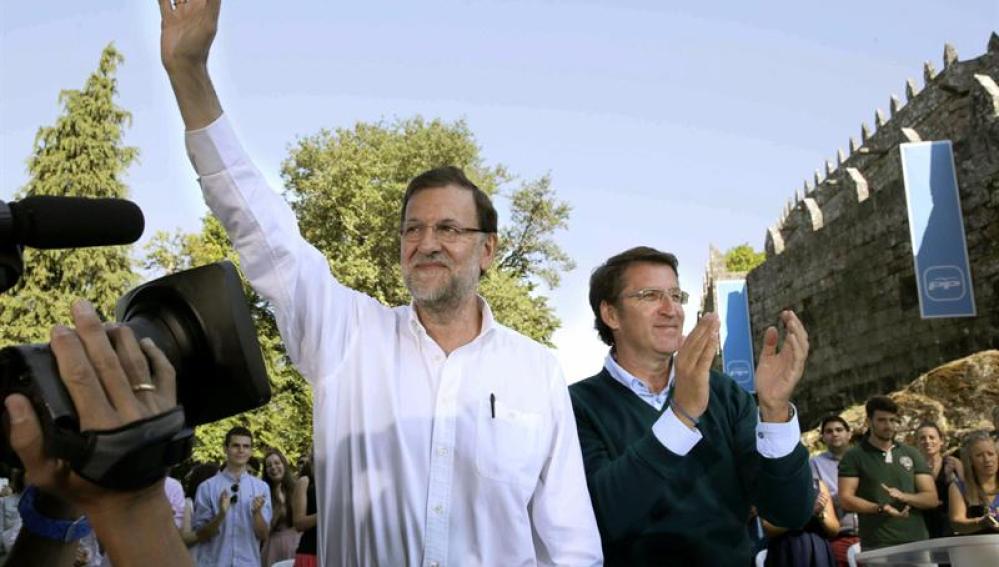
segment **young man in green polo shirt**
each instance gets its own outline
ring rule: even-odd
[[[921,511],[934,508],[939,504],[932,473],[917,449],[894,440],[898,419],[898,405],[886,396],[875,396],[866,403],[868,434],[860,443],[845,454],[839,463],[839,494],[843,509],[858,513],[860,524],[859,530],[862,550],[868,550],[921,540],[929,538]]]

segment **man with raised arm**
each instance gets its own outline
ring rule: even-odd
[[[256,290],[271,302],[289,356],[313,386],[316,484],[319,514],[319,563],[323,565],[592,565],[601,562],[599,537],[588,496],[568,392],[556,359],[547,349],[496,322],[487,303],[476,292],[480,275],[492,264],[497,244],[496,212],[488,198],[456,167],[439,167],[411,180],[402,203],[400,234],[372,234],[372,238],[399,239],[402,274],[413,299],[411,305],[389,308],[341,284],[331,275],[326,257],[301,237],[292,210],[266,183],[239,144],[215,94],[207,69],[207,57],[217,28],[219,0],[160,1],[162,20],[161,54],[187,129],[187,146],[209,207],[224,225],[241,258],[244,272]]]
[[[795,529],[804,525],[812,514],[814,497],[807,452],[799,441],[800,429],[790,398],[802,374],[809,347],[807,333],[793,312],[785,311],[779,315],[787,330],[782,350],[777,351],[778,333],[774,327],[767,329],[756,372],[758,403],[729,377],[710,370],[718,348],[719,317],[711,312],[703,316],[685,340],[682,334],[687,293],[679,289],[676,257],[650,247],[636,247],[608,259],[591,275],[589,298],[599,336],[611,349],[599,374],[570,386],[589,487],[602,538],[606,564],[623,566],[664,565],[719,565],[744,566],[750,563],[751,547],[746,527],[753,504],[761,517],[778,526]]]

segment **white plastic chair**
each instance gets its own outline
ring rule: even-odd
[[[847,560],[850,567],[858,567],[857,558],[856,560],[857,555],[861,552],[861,545],[859,541],[850,546],[847,551]]]

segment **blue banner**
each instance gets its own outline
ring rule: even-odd
[[[933,141],[900,144],[901,158],[920,309],[922,318],[968,317],[976,315],[976,310],[951,141]]]
[[[745,280],[723,280],[715,282],[717,312],[720,320],[720,339],[722,351],[723,371],[749,393],[755,393],[755,378],[753,349],[748,304],[748,295]]]

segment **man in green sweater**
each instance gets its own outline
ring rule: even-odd
[[[652,248],[637,247],[610,258],[591,275],[589,298],[601,339],[611,347],[602,372],[570,387],[590,494],[600,529],[606,565],[749,565],[751,550],[746,525],[754,503],[762,517],[777,525],[790,528],[802,527],[812,514],[814,498],[807,452],[799,442],[800,432],[795,411],[789,400],[802,373],[809,347],[807,333],[793,312],[785,311],[779,316],[787,330],[783,348],[777,353],[778,330],[767,328],[756,374],[757,403],[729,377],[709,370],[718,348],[719,317],[712,313],[704,315],[686,339],[682,332],[687,294],[679,289],[676,257]]]

